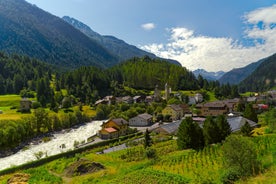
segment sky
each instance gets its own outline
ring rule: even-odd
[[[77,19],[90,26],[92,30],[102,35],[112,35],[128,43],[153,53],[160,57],[174,59],[178,61],[189,70],[202,69],[213,72],[218,71],[228,71],[234,68],[242,67],[276,53],[276,0],[167,0],[25,0],[52,14],[61,17],[66,15]]]

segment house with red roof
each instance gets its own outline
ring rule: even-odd
[[[118,138],[120,136],[127,135],[128,123],[125,119],[121,118],[117,118],[115,119],[111,119],[106,122],[105,121],[102,125],[102,129],[101,129],[98,134],[100,138],[105,139],[109,139]]]

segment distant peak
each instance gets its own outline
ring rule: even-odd
[[[72,17],[68,16],[63,16],[62,19],[68,23],[74,26],[75,28],[85,31],[93,32],[95,34],[99,34],[95,32],[89,27],[89,26],[78,20]]]

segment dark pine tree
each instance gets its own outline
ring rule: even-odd
[[[146,131],[144,135],[144,147],[147,148],[151,146],[152,144],[152,140],[150,136],[150,133],[147,128]]]
[[[228,122],[227,121],[226,117],[223,115],[221,115],[216,118],[216,123],[219,130],[219,140],[222,141],[226,139],[226,137],[230,135],[231,133],[231,128]]]
[[[253,105],[251,104],[246,104],[245,109],[243,116],[246,118],[251,120],[255,122],[258,122],[258,118],[256,113],[254,109],[253,110]]]
[[[250,137],[252,134],[252,130],[253,130],[249,123],[246,121],[246,123],[241,127],[241,131],[242,135]]]
[[[177,140],[177,144],[179,149],[185,149],[189,148],[198,149],[202,148],[204,146],[204,142],[202,130],[199,126],[198,124],[194,123],[191,117],[188,117],[182,121],[179,127],[177,135],[178,139]]]

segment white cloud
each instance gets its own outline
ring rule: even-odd
[[[259,23],[261,20],[264,24],[268,25],[272,23],[276,23],[276,4],[274,5],[270,6],[272,7],[261,8],[248,13],[248,14],[245,15],[245,18],[249,23],[254,24]]]
[[[142,24],[141,26],[144,30],[149,31],[155,28],[156,27],[154,23],[145,23],[147,24]]]
[[[247,13],[244,17],[248,26],[244,33],[245,35],[245,39],[253,40],[253,45],[249,46],[245,46],[238,41],[231,38],[223,37],[210,37],[202,35],[196,35],[193,30],[180,27],[169,28],[170,38],[166,44],[157,44],[155,43],[143,46],[142,49],[152,52],[161,57],[175,59],[179,61],[184,66],[191,70],[194,70],[198,68],[202,68],[208,71],[217,71],[221,70],[228,71],[234,68],[241,67],[273,54],[276,53],[276,5],[270,6],[272,7],[263,8]],[[262,27],[256,25],[260,23],[263,23]]]

